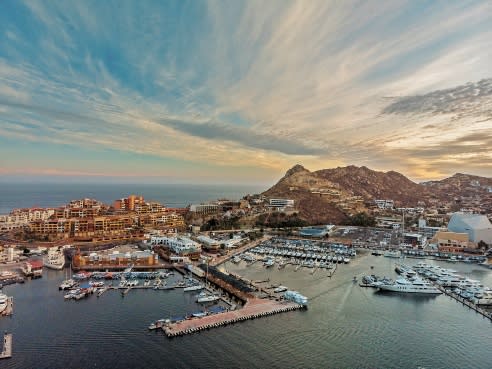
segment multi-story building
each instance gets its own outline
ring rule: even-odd
[[[437,245],[439,252],[458,253],[462,253],[463,251],[471,246],[468,235],[467,233],[448,232],[439,231],[435,235],[431,242]]]
[[[284,199],[276,198],[272,198],[270,199],[269,200],[269,206],[275,208],[281,208],[290,207],[294,207],[294,200],[292,199]]]
[[[150,240],[151,245],[156,246],[162,246],[166,247],[175,254],[180,255],[192,254],[201,251],[200,244],[186,237],[180,236],[175,237],[159,236],[152,236]]]
[[[217,213],[220,209],[220,208],[219,204],[213,203],[207,203],[205,204],[194,204],[190,205],[190,211],[199,214],[212,214]]]

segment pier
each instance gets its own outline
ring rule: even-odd
[[[0,359],[12,358],[12,334],[10,333],[4,333],[3,345],[3,349],[0,355]]]
[[[485,310],[470,301],[465,299],[449,290],[437,284],[434,284],[436,288],[437,288],[441,291],[446,295],[459,302],[471,309],[482,315],[483,317],[487,318],[492,321],[492,313]]]
[[[242,309],[220,313],[200,318],[196,318],[168,324],[162,327],[165,334],[169,337],[181,336],[198,332],[204,330],[262,317],[305,308],[304,306],[295,303],[284,301],[277,301],[265,299],[255,299],[249,299]]]

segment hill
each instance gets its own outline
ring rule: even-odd
[[[339,224],[347,221],[351,215],[361,212],[367,211],[374,206],[374,199],[392,199],[397,207],[408,207],[427,206],[445,201],[459,201],[455,199],[477,195],[492,199],[492,179],[458,173],[446,179],[419,184],[412,181],[400,173],[394,171],[382,172],[363,167],[351,166],[320,170],[312,172],[298,164],[288,170],[284,176],[273,186],[262,194],[269,198],[285,198],[294,199],[296,208],[301,218],[312,224],[331,223]]]

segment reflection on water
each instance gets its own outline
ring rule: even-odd
[[[298,291],[310,298],[308,310],[291,312],[206,331],[193,335],[169,339],[161,332],[149,332],[147,328],[152,321],[202,309],[191,294],[178,290],[166,291],[133,290],[123,298],[115,291],[109,291],[99,298],[94,296],[78,301],[65,301],[57,286],[65,277],[64,271],[46,271],[42,279],[6,287],[3,292],[14,296],[14,317],[0,320],[0,331],[8,330],[14,333],[13,358],[0,363],[2,368],[191,368],[400,368],[487,368],[490,363],[490,349],[485,343],[491,339],[491,322],[444,295],[432,296],[386,293],[380,293],[368,288],[362,288],[352,282],[353,275],[374,274],[396,277],[393,260],[369,256],[359,257],[348,265],[340,265],[332,279],[324,269],[310,275],[311,270],[301,269],[296,273],[291,265],[281,270],[254,265],[225,263],[224,268],[254,280],[270,279],[270,283],[281,284]],[[476,277],[477,266],[453,264],[452,268]],[[492,273],[479,271],[484,283],[492,286]]]

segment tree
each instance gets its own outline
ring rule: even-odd
[[[350,218],[350,221],[351,225],[357,226],[368,227],[373,227],[376,225],[376,221],[374,217],[369,216],[367,213],[363,212],[356,214]]]
[[[486,243],[482,240],[481,239],[478,243],[478,248],[483,250],[487,250],[489,247],[487,243]]]

